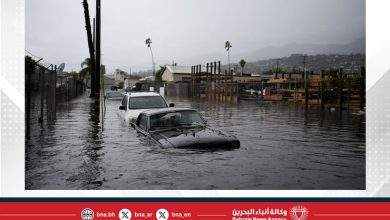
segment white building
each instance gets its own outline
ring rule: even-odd
[[[114,81],[116,86],[118,86],[120,82],[124,83],[126,78],[127,78],[127,74],[126,72],[119,69],[116,69],[113,74],[112,74],[103,75],[109,79],[115,80]]]
[[[123,71],[119,69],[116,69],[114,73],[116,83],[117,82],[124,82],[127,75],[127,72]]]
[[[178,66],[166,65],[163,71],[162,76],[162,81],[171,82],[175,82],[186,81],[190,82],[192,81],[191,74],[191,66]],[[206,67],[202,66],[202,71],[206,71]]]

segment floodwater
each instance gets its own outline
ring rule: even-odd
[[[44,125],[42,129],[32,128],[30,140],[26,140],[26,189],[120,189],[129,190],[152,189],[186,189],[190,190],[209,189],[365,189],[365,116],[357,115],[347,111],[340,113],[327,111],[321,113],[317,108],[313,108],[306,114],[301,105],[297,105],[280,102],[275,103],[269,102],[243,101],[236,104],[213,103],[203,100],[195,100],[175,98],[167,98],[168,102],[174,102],[177,107],[189,107],[199,110],[211,126],[235,134],[241,143],[241,148],[232,150],[205,151],[186,149],[171,149],[149,146],[148,142],[138,137],[135,131],[128,125],[122,122],[116,112],[120,101],[107,101],[104,125],[103,129],[97,124],[92,108],[92,100],[84,96],[71,101],[57,104],[57,119],[54,125]]]

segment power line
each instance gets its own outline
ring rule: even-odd
[[[25,49],[25,53],[26,52],[31,55],[35,57],[35,58],[42,59],[44,58],[40,57],[37,56]]]
[[[47,62],[42,58],[44,57],[40,57],[36,55],[25,49],[25,53],[26,52],[30,55],[40,60],[39,62],[42,62],[44,66],[45,67],[47,68],[51,65],[53,65],[47,61]]]

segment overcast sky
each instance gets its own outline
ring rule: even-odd
[[[279,46],[290,43],[327,43],[344,44],[365,37],[365,0],[360,0],[102,0],[102,61],[109,73],[116,68],[129,72],[130,68],[134,71],[141,69],[151,69],[151,57],[150,52],[145,43],[146,38],[151,37],[156,66],[175,61],[204,54],[216,53],[221,54],[222,63],[227,62],[224,44],[228,39],[232,44],[231,53],[247,52],[269,46]],[[50,63],[57,64],[64,62],[66,66],[65,71],[80,70],[80,63],[89,56],[82,0],[26,0],[26,50]],[[89,0],[91,20],[95,15],[95,0]]]

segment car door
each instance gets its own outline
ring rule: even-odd
[[[144,114],[141,114],[138,119],[136,124],[136,126],[137,124],[136,129],[138,133],[144,135],[142,136],[147,136],[148,134],[148,116]]]
[[[119,113],[119,114],[122,119],[122,120],[126,120],[125,116],[126,114],[127,107],[128,97],[126,94],[125,96],[123,96],[120,106],[124,106],[126,110],[120,110],[118,105]]]

